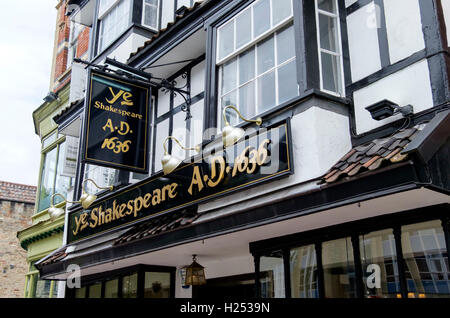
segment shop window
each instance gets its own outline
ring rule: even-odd
[[[355,272],[353,249],[351,239],[348,237],[322,243],[322,262],[324,278],[325,294],[325,298],[352,298],[356,297]]]
[[[170,273],[164,272],[145,272],[144,296],[144,298],[170,298]]]
[[[318,33],[319,62],[321,77],[321,90],[341,96],[345,96],[344,89],[344,81],[342,67],[343,62],[342,57],[342,48],[340,30],[338,5],[337,0],[315,0],[316,8],[316,25]]]
[[[118,175],[119,171],[115,169],[99,166],[91,164],[86,164],[85,167],[84,180],[89,178],[94,180],[101,187],[106,187],[112,185],[118,181]],[[97,193],[104,190],[98,188],[90,182],[86,182],[85,185],[87,192],[92,194]]]
[[[315,245],[308,245],[290,250],[290,269],[291,291],[291,298],[319,298],[318,289],[318,278],[316,254]]]
[[[37,213],[50,207],[50,202],[51,196],[55,193],[59,193],[66,197],[67,197],[68,191],[72,189],[74,181],[74,178],[63,175],[63,168],[66,155],[65,138],[56,138],[57,134],[55,133],[43,141],[43,160],[39,186],[39,193],[37,211]],[[54,204],[62,202],[62,198],[58,196],[54,198]]]
[[[415,298],[450,297],[450,276],[447,251],[443,229],[439,220],[427,222],[404,226],[401,228],[402,234],[401,238],[403,254],[406,266],[406,274],[408,293],[408,297]]]
[[[89,286],[89,298],[100,298],[102,297],[101,292],[102,288],[102,284],[100,283],[99,283]]]
[[[58,291],[58,282],[49,280],[41,280],[39,277],[39,273],[35,267],[33,261],[30,265],[29,270],[25,277],[25,293],[24,298],[56,298]]]
[[[118,278],[113,280],[110,280],[105,282],[105,298],[118,298],[119,282]]]
[[[294,28],[292,22],[292,0],[258,0],[218,29],[217,56],[217,64],[219,68],[219,103],[222,109],[229,105],[236,106],[244,117],[251,118],[295,97],[299,94],[297,81]],[[229,119],[232,124],[238,123],[238,117],[233,113],[233,117]],[[222,120],[222,111],[219,111],[219,120]]]
[[[121,0],[117,1],[105,0],[101,0],[99,8],[99,30],[98,49],[98,53],[102,51],[125,31],[131,22],[131,4],[130,0]]]
[[[143,17],[142,24],[152,29],[156,30],[158,29],[159,17],[159,6],[160,0],[143,0]]]
[[[137,290],[138,274],[137,273],[127,276],[122,277],[122,297],[125,298],[137,298]]]
[[[83,288],[76,289],[75,292],[75,298],[86,298],[86,287],[81,287]]]
[[[394,234],[392,229],[388,229],[365,234],[359,237],[361,261],[363,274],[364,296],[368,298],[396,298],[400,293],[400,284]]]
[[[274,252],[269,255],[260,257],[260,289],[262,298],[285,298],[285,279],[284,266],[283,255],[282,250],[278,252]]]

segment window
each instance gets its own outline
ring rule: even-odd
[[[38,212],[42,211],[50,207],[50,202],[51,196],[55,193],[59,193],[67,198],[68,192],[72,189],[74,182],[74,178],[63,175],[63,170],[66,153],[65,137],[59,138],[56,132],[50,136],[43,140],[42,165],[39,187],[39,193],[37,211]],[[63,201],[62,197],[56,196],[53,201],[54,205]]]
[[[84,27],[80,24],[72,21],[70,27],[69,48],[67,62],[67,68],[70,68],[75,57],[76,57],[78,42],[78,37],[83,28]]]
[[[98,52],[102,51],[110,44],[120,36],[127,28],[131,22],[131,14],[130,7],[131,9],[131,4],[130,0],[122,0],[116,1],[112,6],[113,1],[100,0],[99,15],[100,22],[99,29]]]
[[[106,187],[114,184],[118,181],[118,177],[119,171],[115,169],[99,166],[91,164],[85,164],[85,176],[83,180],[85,180],[89,178],[94,180],[98,186],[102,187]],[[93,194],[97,193],[103,190],[96,187],[93,183],[89,182],[85,182],[84,185],[88,193]]]
[[[42,280],[39,277],[39,273],[35,267],[34,262],[30,263],[29,271],[26,275],[25,286],[25,298],[56,298],[58,291],[58,281]]]
[[[164,272],[146,272],[145,275],[144,294],[144,298],[169,298],[170,294],[170,273]]]
[[[317,266],[315,246],[313,245],[308,245],[290,250],[291,290],[291,298],[319,298],[318,289],[318,283]]]
[[[285,298],[285,285],[284,281],[285,279],[284,268],[283,255],[282,251],[276,251],[260,258],[260,282],[261,298]]]
[[[218,48],[217,63],[219,67],[219,103],[222,109],[230,104],[237,107],[244,117],[251,118],[278,105],[291,99],[299,94],[297,80],[294,30],[292,22],[292,0],[259,0],[248,7],[224,25],[218,29]],[[227,116],[235,116],[227,119],[233,124],[237,124],[238,120],[237,114],[227,112]],[[219,120],[223,120],[221,111],[219,111]]]
[[[337,95],[344,96],[344,80],[342,68],[343,61],[342,58],[342,48],[339,21],[339,14],[337,0],[315,0],[316,8],[316,25],[318,32],[319,66],[320,66],[321,82],[321,90]]]
[[[129,276],[127,276],[123,277],[122,282],[122,294],[123,298],[136,298],[137,296],[137,290],[138,274],[136,273]]]
[[[156,30],[158,29],[159,19],[159,4],[160,0],[143,0],[143,18],[142,23],[143,25]]]

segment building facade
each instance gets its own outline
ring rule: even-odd
[[[66,135],[79,141],[73,200],[86,201],[84,192],[98,196],[88,205],[73,204],[65,213],[65,245],[35,264],[44,279],[67,280],[76,264],[81,281],[80,288],[66,288],[66,297],[217,297],[226,296],[290,298],[422,298],[450,296],[449,241],[449,199],[450,5],[442,0],[312,0],[285,0],[183,1],[159,0],[69,1],[71,19],[90,26],[89,77],[84,73],[86,97],[52,118]],[[151,105],[145,118],[149,133],[143,141],[149,173],[111,165],[114,150],[127,152],[122,144],[112,144],[109,138],[125,132],[109,122],[118,108],[123,117],[127,116],[126,83],[131,78],[151,91],[144,101]],[[88,156],[92,126],[112,133],[94,148],[111,151],[106,163],[95,164]],[[183,275],[194,254],[205,269],[206,285],[187,287]],[[113,98],[96,105],[94,80],[108,86]],[[170,155],[184,160],[176,170],[166,170]],[[103,122],[93,122],[91,104],[103,110]],[[242,140],[228,133],[233,125],[245,130]],[[123,95],[121,106],[114,102]],[[98,191],[107,186],[113,186],[112,190]],[[199,144],[200,155],[193,149]]]
[[[27,228],[23,227],[17,234],[21,246],[27,253],[27,272],[25,276],[25,289],[21,296],[28,298],[42,298],[63,297],[65,288],[58,288],[58,282],[42,280],[34,263],[63,245],[64,217],[51,218],[49,212],[53,194],[58,193],[69,200],[73,194],[74,175],[70,167],[71,152],[74,146],[66,136],[61,134],[57,124],[52,119],[55,115],[61,112],[77,99],[76,92],[77,83],[71,83],[72,74],[81,71],[72,66],[74,58],[86,59],[89,40],[89,28],[71,21],[66,14],[68,4],[64,1],[58,1],[56,5],[57,12],[49,92],[44,101],[33,113],[33,120],[36,133],[41,140],[41,160],[37,192],[35,199],[34,212],[30,215],[31,223]],[[66,205],[59,195],[52,200],[57,207]]]
[[[0,239],[0,270],[1,268],[0,284],[2,287],[0,294],[0,298],[18,298],[23,296],[23,288],[25,281],[25,274],[27,271],[26,253],[20,247],[16,238],[16,232],[21,229],[30,225],[30,219],[33,214],[36,190],[35,186],[25,185],[2,181],[0,181],[0,220],[1,224]]]

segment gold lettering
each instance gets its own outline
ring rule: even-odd
[[[172,199],[176,197],[177,193],[178,192],[174,192],[178,186],[178,184],[176,183],[172,183],[170,186],[170,190],[168,194],[169,198]]]
[[[121,218],[122,218],[126,215],[125,214],[124,212],[127,206],[125,203],[124,203],[120,205],[119,213]]]
[[[133,212],[133,200],[129,200],[127,204],[128,210],[126,213],[128,215],[132,214]]]
[[[91,214],[91,221],[89,225],[91,228],[95,228],[96,227],[98,222],[98,218],[96,214],[97,210],[97,208],[93,208],[95,209],[92,209]],[[91,222],[94,221],[94,223]]]
[[[208,181],[208,186],[211,187],[215,187],[223,180],[225,172],[225,161],[223,157],[221,156],[216,156],[218,157],[213,157],[211,160],[211,177]],[[217,180],[214,182],[213,180],[216,176],[216,162],[219,163],[220,168],[219,169]]]
[[[161,190],[159,189],[155,189],[153,192],[152,200],[152,204],[153,206],[157,205],[161,203]]]
[[[81,216],[77,217],[75,215],[74,219],[76,226],[75,231],[72,231],[73,235],[77,235],[78,234],[81,223]]]
[[[111,100],[107,99],[105,100],[109,103],[112,104],[114,104],[118,99],[124,92],[125,91],[121,90],[116,94],[114,92],[111,87],[108,87],[112,95],[113,96]]]
[[[80,228],[80,231],[84,230],[88,225],[87,218],[87,213],[83,213],[81,216],[81,222],[82,224]]]
[[[119,219],[121,217],[120,214],[119,210],[119,206],[116,201],[115,199],[113,202],[113,220]]]
[[[192,195],[193,195],[193,186],[196,185],[197,185],[199,193],[203,188],[204,187],[203,182],[200,172],[198,166],[194,166],[193,174],[190,186],[188,189],[189,194]]]
[[[112,218],[112,211],[109,207],[107,210],[106,208],[105,223],[107,223],[111,222]]]
[[[134,217],[136,217],[138,212],[142,209],[144,200],[143,199],[140,195],[139,197],[137,197],[134,201]]]
[[[114,126],[113,128],[112,120],[110,119],[108,119],[106,124],[102,127],[102,128],[105,132],[108,127],[112,133],[113,131],[114,133]]]
[[[146,193],[144,196],[144,202],[143,204],[145,208],[148,208],[151,204],[151,200],[150,202],[151,196],[151,194],[150,193]]]

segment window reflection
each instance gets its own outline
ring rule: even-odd
[[[281,251],[277,251],[279,252],[274,252],[267,256],[262,256],[260,259],[260,282],[261,298],[285,298],[285,278],[284,270],[283,255]]]
[[[365,297],[372,298],[378,297],[385,298],[396,298],[400,291],[399,277],[394,235],[392,229],[385,229],[387,230],[378,231],[359,236],[360,246],[361,262],[363,274],[363,278]]]
[[[137,298],[137,284],[138,274],[136,273],[134,274],[129,276],[125,276],[123,277],[122,286],[122,294],[123,298]]]
[[[170,298],[170,273],[160,272],[145,272],[144,298]]]
[[[315,245],[309,245],[290,250],[290,264],[291,286],[291,296],[294,298],[318,298],[318,281]]]
[[[324,276],[325,293],[325,297],[330,298],[352,298],[356,297],[355,286],[355,275],[353,251],[351,240],[350,237],[324,242],[322,246],[322,256]]]
[[[413,298],[446,297],[450,297],[450,286],[448,260],[447,249],[443,230],[439,220],[410,225],[402,227],[402,243],[403,255],[406,266],[406,274],[408,293],[408,297]]]

